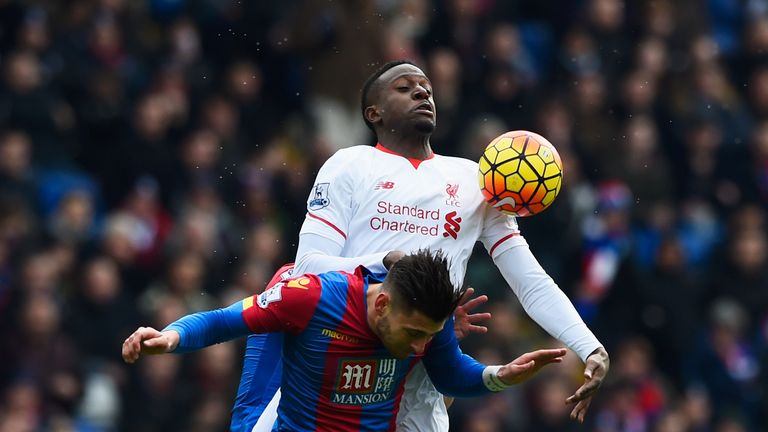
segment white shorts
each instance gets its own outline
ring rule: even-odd
[[[401,432],[447,432],[449,428],[449,422],[446,405],[445,406],[443,395],[438,392],[430,380],[422,362],[419,362],[407,377],[398,415],[396,431]]]
[[[396,426],[397,432],[447,432],[449,428],[448,414],[443,397],[435,388],[429,378],[423,365],[420,361],[407,377],[403,396],[401,400]],[[277,409],[281,394],[279,388],[263,412],[251,432],[271,432],[277,416]]]

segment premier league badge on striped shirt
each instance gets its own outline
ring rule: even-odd
[[[270,305],[268,304],[278,301],[282,300],[282,288],[284,284],[281,282],[269,289],[260,294],[257,298],[257,305],[262,308],[266,308]]]

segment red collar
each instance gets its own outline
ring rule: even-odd
[[[418,169],[419,165],[426,160],[431,160],[435,155],[433,151],[426,159],[422,160],[406,157],[392,150],[385,147],[378,142],[375,147],[375,148],[383,152],[394,155],[406,158],[412,165],[416,169]]]

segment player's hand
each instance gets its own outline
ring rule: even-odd
[[[571,419],[583,423],[587,411],[591,403],[593,395],[601,385],[610,367],[610,361],[607,351],[601,347],[588,356],[586,360],[584,375],[585,381],[583,385],[577,389],[575,393],[566,399],[566,404],[576,404],[570,415]]]
[[[469,287],[466,291],[459,302],[459,306],[456,309],[454,315],[455,319],[454,324],[454,331],[457,339],[461,339],[472,333],[486,333],[488,329],[484,326],[475,324],[481,321],[491,319],[491,313],[488,312],[471,314],[470,312],[478,306],[488,301],[488,297],[484,295],[468,300],[474,293],[474,288]]]
[[[384,266],[389,271],[395,263],[405,256],[404,252],[396,250],[392,250],[383,258],[382,262]]]
[[[567,350],[561,347],[560,349],[544,349],[524,354],[513,361],[504,366],[498,371],[497,376],[501,381],[508,385],[513,385],[518,384],[527,380],[548,364],[562,362]]]
[[[133,363],[142,355],[150,355],[161,354],[173,351],[179,343],[180,335],[175,331],[170,331],[162,332],[150,327],[139,327],[136,331],[129,336],[124,342],[122,348],[122,356],[125,362],[129,363]]]

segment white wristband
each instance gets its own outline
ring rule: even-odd
[[[486,387],[491,391],[496,392],[501,391],[512,386],[503,382],[498,376],[498,372],[503,366],[487,366],[483,371],[482,376],[483,382]]]

